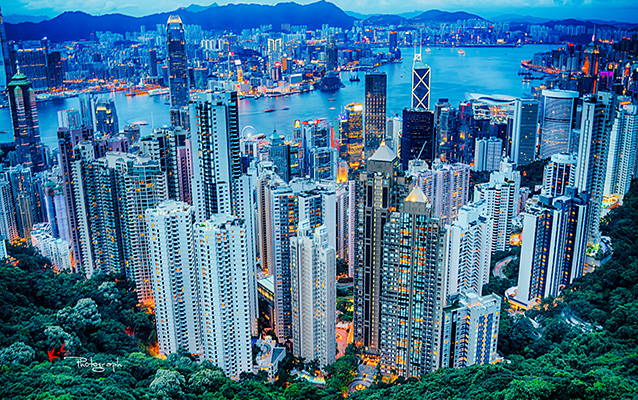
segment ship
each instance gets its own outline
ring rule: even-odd
[[[151,96],[157,96],[167,94],[169,93],[169,89],[167,88],[158,88],[154,89],[148,90],[148,95]]]
[[[425,53],[429,54],[430,52],[431,54],[431,49],[430,48],[426,48],[425,51]]]
[[[324,76],[319,84],[320,91],[325,92],[336,92],[341,88],[345,86],[341,81],[337,72],[331,71]]]
[[[274,108],[267,108],[269,109],[264,109],[263,112],[268,113],[276,111],[276,109]]]
[[[465,51],[461,49],[459,49],[458,52],[459,55],[465,55]]]

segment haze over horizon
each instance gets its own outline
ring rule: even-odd
[[[570,18],[604,20],[624,22],[638,22],[638,7],[633,0],[541,0],[537,1],[517,0],[496,0],[492,1],[478,0],[412,0],[404,1],[399,5],[387,0],[336,0],[331,1],[343,10],[364,14],[397,14],[434,9],[452,12],[463,11],[476,14],[485,18],[492,18],[507,14],[514,14],[552,19],[565,19]],[[45,15],[52,18],[66,11],[81,11],[95,15],[118,13],[138,17],[151,14],[171,11],[181,7],[189,7],[188,0],[181,2],[166,0],[139,0],[135,2],[128,0],[109,0],[105,1],[91,0],[86,1],[72,0],[55,0],[44,2],[21,0],[6,0],[3,5],[3,15],[29,15],[36,16]],[[276,0],[259,0],[246,2],[216,1],[220,5],[247,3],[273,5],[282,1]],[[314,0],[296,0],[300,4],[314,3]],[[200,6],[206,6],[214,3],[206,1]]]

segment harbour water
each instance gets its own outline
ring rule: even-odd
[[[516,48],[465,48],[465,55],[460,55],[457,48],[431,48],[429,53],[422,51],[423,60],[431,67],[431,106],[440,98],[447,98],[454,105],[465,99],[465,93],[500,94],[518,96],[530,92],[531,85],[523,82],[518,73],[521,60],[531,59],[535,53],[551,50],[557,46],[541,45],[529,45]],[[276,98],[242,99],[239,105],[241,129],[251,133],[269,133],[276,128],[279,134],[290,135],[294,119],[311,120],[325,118],[331,120],[338,117],[341,107],[352,102],[364,103],[364,72],[359,72],[360,82],[350,82],[349,78],[356,73],[342,72],[341,79],[346,86],[335,93],[325,93],[318,91]],[[141,121],[146,122],[141,127],[142,136],[153,129],[170,123],[166,96],[144,96],[128,97],[123,92],[99,95],[114,97],[121,130],[125,125]],[[385,65],[377,69],[388,74],[388,95],[387,106],[388,114],[400,114],[402,109],[410,106],[411,69],[414,52],[412,48],[402,48],[403,62]],[[37,103],[42,142],[52,149],[57,148],[57,111],[79,107],[78,97]],[[0,109],[0,142],[11,142],[13,138],[9,108]],[[265,114],[264,110],[271,108],[276,110]]]

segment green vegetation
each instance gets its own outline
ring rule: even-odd
[[[518,167],[517,170],[521,171],[521,187],[529,187],[533,195],[540,192],[535,191],[535,185],[542,185],[544,169],[545,166],[549,163],[550,159],[547,159],[533,162],[527,165]]]
[[[289,372],[304,362],[289,356],[280,369],[279,381],[273,385],[265,382],[263,375],[244,374],[239,382],[231,381],[209,363],[199,364],[182,352],[162,360],[149,356],[155,342],[152,316],[137,308],[132,285],[119,277],[99,276],[86,281],[77,275],[55,275],[44,260],[27,247],[10,247],[8,252],[20,262],[0,265],[0,399],[163,399],[167,398],[233,400],[341,399],[354,378],[358,360],[355,346],[349,346],[345,356],[326,368],[327,386],[321,389],[295,379]],[[400,378],[391,384],[377,379],[371,388],[350,396],[357,400],[466,399],[582,399],[638,399],[638,181],[635,181],[622,206],[612,210],[603,227],[604,234],[612,238],[614,254],[610,261],[598,270],[576,280],[559,299],[546,299],[537,309],[511,315],[503,309],[500,322],[499,350],[506,360],[494,365],[476,366],[458,370],[444,369],[417,380]],[[118,362],[122,366],[101,373],[78,367],[72,359],[49,361],[47,351],[64,343],[71,356],[93,357],[94,362]],[[515,270],[505,269],[507,280],[514,279]]]

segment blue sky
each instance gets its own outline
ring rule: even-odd
[[[400,0],[334,0],[333,2],[343,9],[367,14],[374,13],[395,13],[410,12],[415,10],[424,11],[431,9],[439,9],[449,11],[466,11],[478,14],[487,18],[510,13],[556,19],[573,18],[586,18],[632,22],[638,22],[638,3],[634,0]],[[44,15],[53,17],[62,12],[80,10],[93,14],[120,13],[136,16],[173,10],[181,6],[188,6],[192,0],[181,2],[173,0],[2,0],[2,14]],[[276,4],[278,0],[245,1],[247,2],[265,4]],[[234,2],[221,0],[216,2],[221,5]],[[299,3],[309,3],[315,0],[295,0]],[[203,5],[211,4],[212,0],[195,3]]]

